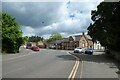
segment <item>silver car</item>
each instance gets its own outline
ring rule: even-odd
[[[74,53],[83,53],[83,49],[81,48],[75,48],[74,51]]]

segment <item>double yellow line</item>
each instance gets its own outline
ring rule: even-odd
[[[68,78],[68,80],[74,80],[76,74],[79,66],[80,61],[79,63],[80,59],[79,58],[69,53],[67,54],[69,54],[77,59],[76,60],[76,61],[70,74]]]

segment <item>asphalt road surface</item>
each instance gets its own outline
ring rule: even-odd
[[[2,77],[5,78],[72,78],[70,77],[75,78],[80,78],[80,63],[79,59],[74,56],[71,56],[71,55],[66,52],[68,51],[57,50],[41,49],[42,50],[37,52],[30,50],[24,49],[22,48],[21,52],[18,54],[11,54],[3,55],[2,58],[3,58],[2,65]]]

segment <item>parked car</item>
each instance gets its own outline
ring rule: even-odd
[[[35,46],[31,48],[33,49],[31,50],[36,51],[40,51],[40,48]]]
[[[33,47],[29,46],[26,46],[26,49],[31,49]]]
[[[83,53],[83,49],[81,48],[75,48],[74,51],[74,53]]]
[[[85,50],[85,54],[93,54],[93,49],[92,48],[88,48]]]
[[[26,46],[26,49],[31,49],[32,47],[32,43],[30,42],[28,42]]]

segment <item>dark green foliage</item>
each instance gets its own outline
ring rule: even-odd
[[[2,13],[2,18],[1,23],[2,21],[2,52],[9,53],[15,53],[19,52],[19,48],[24,42],[24,38],[22,36],[22,32],[19,26],[15,20],[15,18],[13,18],[9,15],[5,13]]]
[[[103,46],[107,46],[110,49],[115,50],[119,50],[120,36],[120,2],[104,2],[100,3],[97,7],[97,10],[92,10],[91,15],[92,15],[91,19],[92,19],[94,23],[93,24],[89,24],[91,25],[88,27],[88,34],[92,36],[91,37],[94,39],[92,40],[99,40],[100,42]]]
[[[43,41],[44,40],[43,37],[35,36],[30,36],[32,37],[28,37],[28,41],[30,42],[34,42]]]

